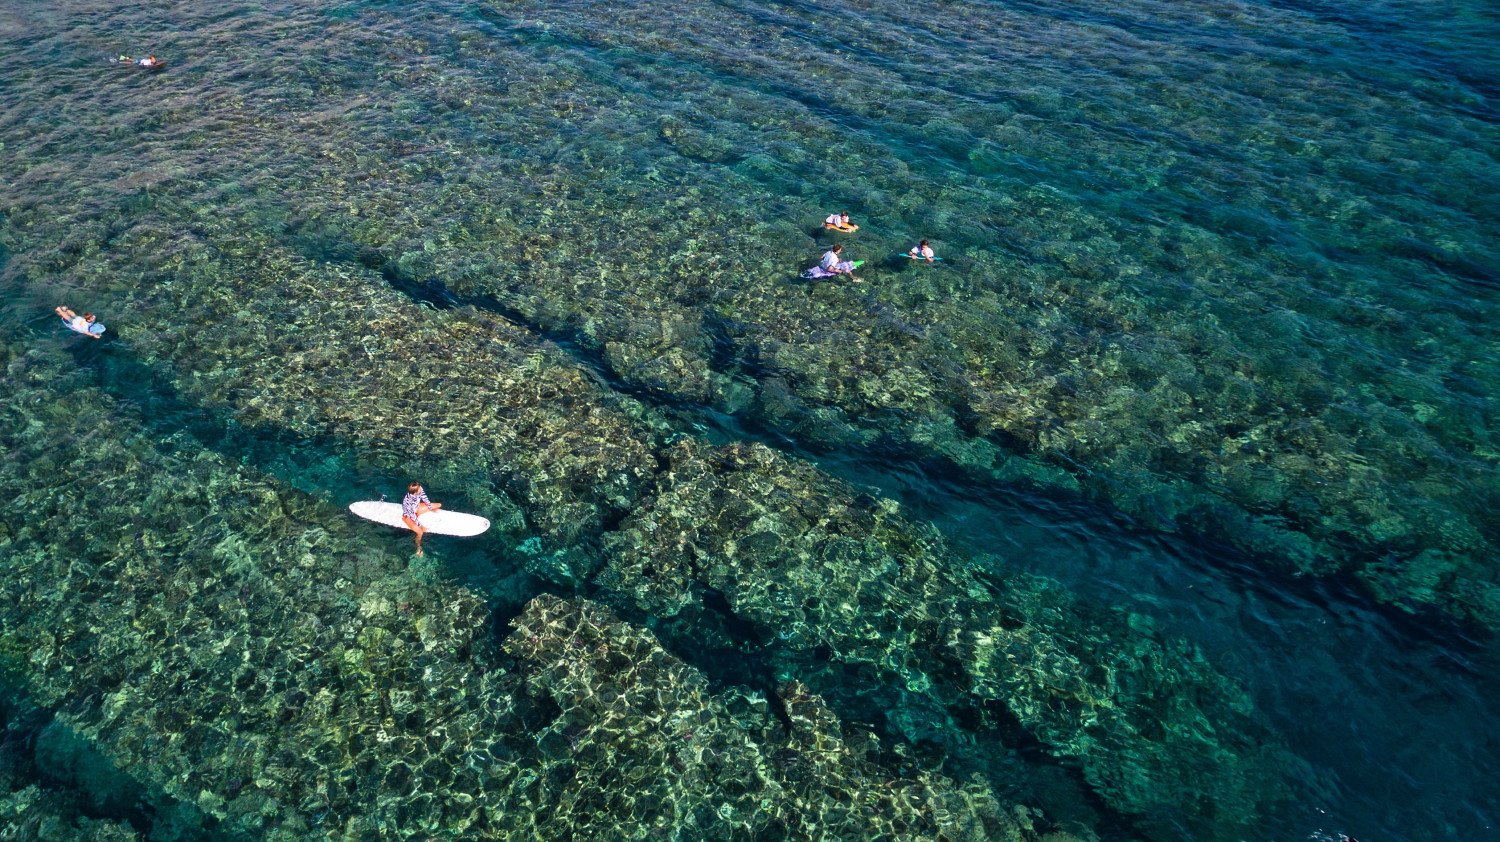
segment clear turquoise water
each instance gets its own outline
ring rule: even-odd
[[[1497,584],[1496,368],[1499,20],[1485,3],[878,3],[806,3],[186,4],[26,4],[0,12],[0,230],[10,435],[3,475],[41,525],[79,522],[93,537],[15,527],[0,533],[13,563],[8,591],[58,595],[5,608],[4,641],[10,705],[6,820],[121,821],[140,834],[234,826],[254,838],[369,814],[388,835],[429,835],[412,804],[466,793],[435,748],[432,777],[410,792],[367,768],[346,799],[312,807],[286,795],[331,768],[317,752],[275,762],[277,786],[245,783],[269,763],[166,738],[178,766],[148,763],[138,741],[171,718],[120,726],[105,699],[119,680],[23,657],[57,623],[99,660],[133,627],[149,642],[153,579],[118,609],[69,614],[79,580],[55,565],[85,539],[98,557],[135,558],[150,524],[249,486],[295,497],[298,514],[213,512],[226,535],[144,559],[210,572],[225,559],[276,559],[278,519],[310,523],[309,586],[250,579],[242,593],[301,599],[324,626],[336,627],[350,557],[439,594],[410,605],[481,599],[492,617],[473,646],[531,690],[562,685],[524,646],[538,593],[602,601],[710,681],[716,701],[670,685],[734,735],[777,731],[733,718],[735,691],[794,700],[793,678],[822,696],[840,722],[884,741],[863,780],[928,770],[1042,812],[1036,829],[1113,838],[1470,839],[1494,834],[1500,741],[1492,708]],[[436,544],[427,564],[409,566],[402,538],[343,522],[344,504],[395,491],[414,473],[450,503],[496,520],[486,539]],[[957,641],[1019,613],[1046,679],[1028,691]],[[871,262],[861,288],[794,282],[828,242],[815,223],[838,207],[864,226],[845,245]],[[904,523],[874,547],[801,565],[862,521],[863,496],[899,501]],[[101,312],[114,337],[98,344],[59,335],[47,311],[59,301]],[[552,762],[547,717],[534,711],[487,725]],[[203,709],[217,691],[189,682],[135,696],[143,711]],[[526,811],[525,760],[487,784],[502,814]],[[133,783],[104,778],[93,755],[57,750],[52,721],[68,724]],[[214,634],[276,638],[280,614],[249,610]],[[786,457],[745,466],[697,454],[746,441]],[[1119,775],[1161,745],[1175,770],[1129,787]],[[282,810],[259,825],[224,806],[257,789]],[[504,683],[465,692],[486,714],[529,695]],[[736,476],[772,504],[761,520],[732,514]],[[583,833],[606,838],[642,827],[616,804]],[[936,268],[887,259],[924,236],[945,256]],[[1211,731],[1226,755],[1192,758],[1169,737]],[[874,571],[885,558],[926,571],[920,584],[887,586]],[[729,796],[683,787],[657,802],[694,812]],[[1144,689],[1158,643],[1204,656],[1165,662],[1162,688]],[[112,475],[132,477],[118,506],[81,490]],[[150,76],[108,61],[150,50],[171,63]],[[1279,749],[1265,778],[1239,769],[1258,742]],[[734,491],[698,494],[672,485],[699,469]],[[243,732],[274,747],[289,732],[247,715]],[[873,641],[836,604],[883,612]],[[34,782],[62,800],[47,809],[17,796]],[[471,662],[434,656],[429,675],[462,675]],[[614,793],[628,786],[580,772],[576,787]],[[443,708],[413,731],[472,720]],[[120,420],[73,422],[80,401]],[[204,586],[187,603],[233,601]]]

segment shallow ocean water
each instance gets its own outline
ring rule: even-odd
[[[1500,727],[1493,712],[1497,584],[1496,295],[1500,294],[1497,15],[1487,3],[856,3],[254,3],[152,7],[89,1],[0,11],[0,254],[7,391],[18,398],[5,484],[34,482],[43,459],[60,482],[21,499],[54,524],[123,447],[144,453],[121,470],[187,459],[202,490],[149,474],[98,521],[100,557],[134,558],[133,534],[231,483],[280,488],[309,513],[314,579],[355,558],[489,610],[476,641],[428,674],[461,674],[469,651],[504,644],[485,667],[560,696],[567,684],[526,642],[537,594],[601,601],[709,681],[713,701],[682,678],[682,702],[770,746],[792,715],[746,714],[737,699],[822,697],[838,723],[877,734],[883,749],[821,778],[941,775],[1043,813],[1035,829],[1114,838],[1473,839],[1495,833]],[[232,826],[291,834],[365,808],[386,835],[432,834],[422,805],[463,789],[435,752],[425,788],[365,769],[342,803],[329,795],[323,756],[273,762],[263,784],[220,771],[192,731],[162,738],[190,768],[141,761],[139,732],[113,723],[115,682],[19,657],[79,579],[52,571],[73,547],[18,526],[0,534],[19,563],[5,585],[37,596],[4,609],[6,689],[19,700],[5,706],[7,814],[29,833],[43,809],[16,796],[34,783],[58,795],[67,822],[118,821],[143,834]],[[408,565],[404,537],[341,521],[346,503],[397,491],[415,473],[450,506],[485,512],[498,528],[475,542],[434,542],[428,562]],[[845,206],[864,227],[845,246],[870,260],[862,287],[794,281],[830,241],[816,221]],[[1162,729],[1212,734],[1196,797],[1193,770],[1129,785],[1162,737],[1140,724],[1160,697]],[[507,720],[548,765],[566,745],[588,765],[587,716],[538,703]],[[51,721],[71,723],[142,792],[140,808],[49,759],[95,769],[38,737]],[[682,838],[744,831],[723,789],[669,794]],[[977,642],[1018,621],[1047,677],[1039,688],[1006,683]],[[117,627],[146,629],[133,603],[67,630],[82,650],[105,659]],[[184,544],[181,559],[264,558],[273,542],[244,520],[211,551]],[[101,312],[113,335],[99,344],[60,334],[47,311],[59,301]],[[580,832],[607,838],[640,830],[641,816],[613,801]],[[146,711],[199,704],[214,692],[188,681],[135,699]],[[882,523],[888,499],[908,524],[855,551],[843,524]],[[794,741],[756,768],[786,793],[799,778]],[[931,574],[909,593],[866,570],[888,560]],[[1289,753],[1268,778],[1238,767],[1257,742]],[[82,400],[123,419],[58,436]],[[842,628],[839,603],[891,612],[891,625]],[[922,236],[936,242],[943,264],[912,267],[894,256]],[[526,694],[504,683],[467,694],[489,714]],[[279,806],[259,825],[231,806],[254,789]],[[243,628],[216,626],[227,645],[280,622],[246,613]],[[109,60],[150,50],[171,63],[148,75]],[[752,518],[724,500],[797,499]],[[243,733],[274,748],[278,732],[247,715]],[[752,441],[779,456],[701,456]],[[279,796],[315,779],[321,807]],[[523,761],[493,778],[528,794]],[[1141,690],[1135,667],[1181,686]],[[552,809],[517,794],[499,812]],[[337,615],[340,583],[309,614]],[[603,774],[591,785],[608,796],[630,787]],[[187,604],[234,599],[187,587]],[[947,627],[935,605],[970,612]],[[828,567],[798,565],[831,545]]]

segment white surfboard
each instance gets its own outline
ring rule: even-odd
[[[64,325],[73,332],[85,335],[95,335],[105,333],[105,326],[97,322],[92,323],[80,328],[70,321],[64,321]],[[93,330],[96,326],[99,330]]]
[[[431,534],[465,537],[479,536],[491,526],[488,519],[475,515],[445,510],[423,513],[418,519],[419,523]],[[376,501],[361,501],[350,504],[349,509],[355,515],[374,522],[402,529],[408,529],[402,518],[402,507],[400,503]]]

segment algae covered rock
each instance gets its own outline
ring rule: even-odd
[[[98,378],[107,406],[139,399],[114,373],[146,378],[153,397],[274,441],[317,442],[311,452],[337,454],[330,474],[365,466],[471,490],[519,544],[514,560],[565,588],[588,589],[657,629],[681,619],[668,644],[682,652],[711,613],[748,631],[777,684],[798,679],[844,717],[870,704],[886,740],[922,747],[928,766],[982,771],[986,786],[1031,804],[1020,747],[1033,740],[1079,778],[1060,801],[1082,801],[1091,790],[1111,809],[1145,823],[1176,809],[1210,833],[1246,826],[1280,797],[1279,752],[1240,693],[1191,650],[1071,602],[1031,577],[985,577],[892,503],[857,493],[807,463],[753,444],[712,448],[670,435],[662,413],[601,383],[566,350],[478,306],[425,307],[399,278],[347,262],[311,260],[255,227],[199,219],[186,204],[162,199],[152,211],[76,235],[89,248],[31,251],[25,264],[40,272],[66,267],[105,295],[125,279],[150,285],[151,296],[120,297],[117,329],[129,353],[82,369],[56,389]],[[139,420],[117,427],[90,407],[74,437],[102,442],[92,463],[52,451],[30,416],[15,423],[36,462],[19,477],[59,470],[90,488],[65,490],[52,475],[41,480],[37,506],[96,511],[104,526],[86,534],[69,522],[56,535],[105,554],[122,541],[138,554],[98,559],[104,578],[154,570],[149,559],[183,554],[208,561],[152,573],[148,595],[94,594],[95,567],[79,568],[77,586],[92,611],[148,611],[162,627],[185,604],[183,623],[212,637],[194,646],[165,633],[143,645],[116,622],[96,621],[97,638],[70,619],[16,641],[42,675],[72,674],[90,645],[106,656],[91,666],[113,688],[157,645],[178,665],[108,692],[99,738],[118,760],[147,763],[154,780],[190,780],[172,793],[215,817],[247,829],[308,824],[304,806],[286,807],[297,765],[276,746],[313,744],[322,763],[349,758],[312,785],[352,829],[426,827],[452,812],[462,827],[490,820],[476,787],[503,788],[521,768],[505,761],[461,781],[464,798],[361,793],[353,781],[383,762],[397,791],[428,775],[447,781],[439,755],[469,744],[416,745],[424,708],[444,712],[451,696],[511,698],[516,676],[488,666],[459,683],[381,692],[397,676],[452,669],[444,653],[477,654],[482,611],[471,593],[450,600],[440,580],[408,585],[404,566],[329,523],[313,501],[191,445],[191,436]],[[270,704],[308,712],[323,730],[238,743],[204,724],[233,710],[234,695],[205,693],[193,718],[172,710],[135,722],[130,711],[184,671],[225,672]],[[869,387],[932,401],[934,372],[914,363]],[[307,687],[266,684],[287,659],[328,651]],[[78,427],[79,393],[38,391],[39,414],[57,414],[64,432]],[[288,654],[239,629],[268,614],[289,625]],[[156,520],[131,531],[141,502],[155,510],[185,509],[197,532]],[[408,739],[371,741],[355,725],[370,716],[412,729]],[[20,571],[46,563],[48,540],[24,525]],[[933,442],[957,443],[958,426],[933,422],[913,427]],[[885,315],[878,329],[918,348],[896,313]],[[787,380],[787,418],[797,417],[806,383]],[[63,692],[38,679],[35,693],[55,705]],[[679,336],[691,319],[663,323],[657,336]],[[526,721],[546,704],[506,710]],[[467,717],[463,729],[505,728]],[[710,592],[725,611],[699,611]],[[238,456],[233,437],[214,445]],[[1215,757],[1206,769],[1186,756]]]
[[[793,681],[771,700],[735,687],[714,693],[703,676],[663,650],[650,634],[621,622],[603,606],[544,595],[532,601],[503,647],[521,662],[528,694],[554,717],[535,734],[543,768],[533,784],[533,799],[548,808],[516,816],[506,830],[552,837],[581,833],[628,839],[684,833],[695,838],[859,838],[987,840],[1032,838],[1026,811],[1003,807],[983,783],[964,785],[928,771],[911,778],[894,777],[874,760],[879,755],[870,734],[849,734],[818,696]]]
[[[127,307],[121,328],[143,361],[171,372],[169,384],[207,407],[226,410],[237,424],[358,441],[360,461],[422,477],[430,489],[475,486],[474,497],[497,496],[498,522],[518,530],[527,526],[586,573],[587,563],[576,558],[605,522],[630,505],[655,466],[630,417],[599,395],[593,383],[556,351],[503,319],[470,311],[430,315],[366,271],[310,262],[259,239],[233,236],[200,250],[163,251],[150,305]],[[148,222],[132,230],[119,244],[138,253],[168,249],[177,239],[171,228]],[[354,312],[364,317],[357,331],[350,327]],[[225,275],[237,278],[232,287],[217,283]],[[196,328],[204,323],[225,325],[213,331]],[[515,510],[525,523],[506,517]],[[117,271],[104,263],[95,271]]]
[[[481,602],[458,588],[400,581],[405,563],[353,541],[334,511],[183,442],[173,451],[157,448],[128,409],[90,391],[48,392],[77,377],[28,363],[11,369],[32,412],[46,411],[54,423],[42,432],[7,410],[5,478],[27,489],[28,520],[2,538],[8,562],[0,578],[8,609],[0,620],[0,647],[23,665],[25,686],[41,706],[67,708],[70,728],[132,777],[203,813],[224,838],[298,838],[334,822],[354,833],[386,825],[410,834],[445,823],[466,826],[459,807],[483,789],[477,772],[460,762],[469,740],[500,729],[494,688],[503,674],[471,659],[484,626]],[[372,783],[404,765],[432,773],[427,794]],[[405,606],[390,613],[359,611],[372,590]],[[58,433],[91,445],[54,451]],[[145,525],[138,518],[143,500],[158,516]]]
[[[704,677],[601,607],[543,595],[531,603],[500,650],[489,643],[483,603],[466,589],[407,574],[403,560],[360,543],[333,509],[181,440],[164,450],[142,433],[140,417],[44,359],[7,359],[21,402],[7,405],[0,478],[25,490],[29,519],[0,538],[8,563],[0,571],[0,651],[41,705],[69,710],[67,728],[46,739],[48,757],[97,757],[199,814],[219,838],[509,837],[516,832],[557,832],[581,838],[645,837],[652,829],[699,828],[703,838],[740,838],[758,828],[789,838],[825,838],[829,833],[900,838],[1023,838],[1025,812],[1000,807],[987,787],[924,773],[907,779],[882,766],[865,736],[844,747],[845,730],[805,692],[788,692],[793,729],[781,725],[766,699],[735,688],[713,693]],[[4,807],[23,825],[113,837],[114,826],[65,821],[24,787]],[[25,424],[22,405],[56,420],[46,431]],[[51,442],[60,430],[89,447],[56,452]],[[143,526],[134,503],[143,499],[160,517]]]
[[[83,814],[78,805],[67,797],[33,784],[18,790],[0,792],[0,840],[19,842],[23,840],[54,840],[58,842],[139,842],[142,838],[128,822],[91,818]]]
[[[1025,577],[999,583],[980,578],[930,530],[907,522],[893,503],[858,494],[811,466],[756,445],[708,448],[685,439],[668,448],[658,443],[659,417],[609,393],[527,332],[474,311],[426,311],[395,295],[383,277],[305,260],[255,237],[225,235],[215,249],[164,251],[158,296],[129,306],[130,320],[118,328],[171,389],[254,430],[348,443],[356,458],[385,468],[442,477],[510,500],[532,534],[518,549],[528,567],[570,587],[596,583],[613,603],[643,616],[671,619],[711,590],[723,595],[729,616],[752,629],[777,671],[846,706],[857,693],[881,694],[889,733],[914,742],[932,740],[987,771],[989,785],[1007,792],[1020,773],[1014,759],[1002,769],[980,755],[1013,756],[1018,736],[981,724],[982,751],[954,721],[990,723],[995,704],[1123,813],[1141,817],[1180,807],[1216,827],[1242,827],[1280,792],[1249,743],[1260,737],[1255,718],[1219,701],[1224,680],[1206,665],[1114,620],[1059,603],[1007,647],[1022,663],[1020,678],[995,676],[995,612],[1021,614],[1028,599],[1051,600],[1051,589]],[[87,504],[105,518],[124,525],[142,498],[153,507],[196,506],[215,528],[192,534],[152,522],[134,542],[148,555],[196,547],[220,561],[211,578],[216,590],[262,586],[250,549],[290,528],[286,567],[264,606],[222,595],[212,613],[227,639],[200,648],[164,639],[165,650],[201,669],[238,662],[235,680],[251,682],[282,654],[230,630],[266,612],[294,611],[286,589],[326,587],[320,576],[351,583],[327,609],[371,627],[352,629],[321,619],[291,637],[300,650],[326,645],[341,669],[380,671],[348,682],[348,691],[369,699],[395,669],[379,652],[404,640],[428,658],[470,647],[447,638],[467,609],[402,625],[400,605],[429,605],[437,597],[389,595],[392,562],[361,549],[337,550],[331,571],[318,562],[346,540],[324,526],[297,531],[292,501],[232,472],[221,479],[206,462],[179,493],[165,484]],[[169,720],[127,742],[130,758],[153,758],[167,777],[189,774],[198,764],[152,753],[161,733],[214,754],[229,750],[213,731]],[[204,784],[188,796],[207,811],[256,823],[275,808],[244,781],[274,783],[275,776],[224,774],[236,797]],[[164,213],[116,237],[120,245],[151,252],[179,244]],[[177,567],[155,585],[164,593],[142,603],[161,611],[206,588],[192,569]],[[1201,777],[1213,794],[1202,807],[1186,786],[1192,766],[1177,755],[1200,750],[1224,759]],[[1163,712],[1184,722],[1200,717],[1215,724],[1199,738],[1166,741],[1152,721]],[[352,709],[325,687],[289,697],[325,716]],[[1116,635],[1141,648],[1144,665],[1107,659],[1098,643]],[[390,385],[421,376],[443,389],[442,401],[419,402]],[[372,822],[393,822],[428,813],[385,802],[364,804]],[[87,471],[121,470],[157,458],[106,451]],[[99,638],[117,669],[136,642],[113,630]],[[1142,764],[1165,782],[1147,792],[1119,785]],[[361,335],[347,329],[350,306],[371,313],[380,330]],[[348,722],[324,734],[297,738],[336,753]],[[192,490],[222,482],[249,486],[245,493],[210,499]],[[336,291],[340,305],[293,298],[300,289]],[[125,533],[102,530],[83,540],[105,548]],[[143,691],[132,690],[111,697],[120,716]],[[225,324],[214,333],[185,329],[184,318]],[[228,499],[259,514],[224,521]],[[1163,659],[1172,681],[1151,680],[1150,659]],[[231,288],[215,285],[226,272],[239,279]],[[421,767],[406,763],[393,774],[405,777]],[[100,434],[101,441],[131,440],[129,435]],[[59,458],[36,443],[39,460]],[[213,716],[228,708],[208,696]],[[1210,807],[1222,793],[1230,810]],[[354,366],[379,376],[352,377]]]
[[[1022,61],[997,74],[967,74],[965,94],[907,78],[875,48],[845,55],[854,71],[805,61],[806,41],[783,33],[826,30],[827,8],[778,6],[784,30],[741,52],[714,48],[763,25],[749,9],[618,2],[591,11],[521,0],[459,9],[291,8],[222,25],[218,9],[173,8],[209,89],[102,74],[70,91],[68,120],[19,85],[5,89],[0,263],[25,306],[66,288],[111,313],[112,341],[65,352],[7,326],[0,476],[27,515],[0,523],[0,654],[58,723],[186,810],[253,837],[484,835],[531,829],[560,801],[581,835],[683,822],[706,833],[1009,835],[1026,822],[997,804],[1015,772],[1078,777],[1077,790],[1161,836],[1174,814],[1203,836],[1244,835],[1281,791],[1275,768],[1293,768],[1239,689],[1201,656],[1134,617],[1074,604],[1057,587],[1024,575],[982,574],[929,530],[804,463],[756,446],[667,445],[707,403],[806,446],[895,448],[993,482],[1038,484],[1098,496],[1150,528],[1216,531],[1299,573],[1353,572],[1380,599],[1498,625],[1490,301],[1415,292],[1485,275],[1490,230],[1446,209],[1483,206],[1487,173],[1468,114],[1429,120],[1426,97],[1387,99],[1233,56],[1220,121],[1197,109],[1199,77],[1166,79],[1164,99],[1126,79],[1103,100],[1068,96],[1067,63]],[[346,526],[329,501],[350,474],[461,489],[515,546],[492,561],[610,603],[636,626],[577,600],[541,599],[497,652],[482,600]],[[905,249],[914,231],[945,230],[945,266],[878,265],[867,287],[791,283],[831,236],[806,230],[831,196],[871,211],[857,247],[870,256]],[[1073,21],[1016,8],[968,22],[959,6],[926,10],[938,31],[964,31],[984,57],[1030,54],[1033,26],[1086,49]],[[753,656],[753,691],[684,662],[698,633]],[[909,29],[846,15],[835,28],[851,42],[917,46]],[[158,24],[125,7],[108,16],[71,16],[57,38],[93,44],[104,26]],[[85,820],[20,785],[11,815]],[[1265,115],[1298,119],[1311,140],[1278,157]],[[0,62],[22,80],[29,48],[7,32]],[[1177,185],[1160,215],[1132,216],[1133,198]],[[1445,195],[1443,210],[1384,189],[1391,182]],[[1250,207],[1201,207],[1219,189],[1250,197]],[[1346,106],[1352,130],[1328,131],[1324,104]],[[1415,185],[1416,162],[1464,176]],[[1021,750],[1056,763],[985,764]],[[1275,32],[1276,15],[1250,10],[1256,32]],[[865,710],[881,738],[846,723]],[[1376,141],[1399,122],[1421,131]]]
[[[1209,834],[1250,827],[1287,794],[1283,781],[1300,763],[1272,739],[1245,692],[1211,666],[1194,647],[1155,634],[1144,618],[1084,610],[1053,584],[1028,575],[981,576],[950,552],[936,533],[905,520],[893,502],[857,497],[844,485],[756,444],[708,448],[685,441],[675,445],[658,491],[606,541],[608,560],[598,579],[614,600],[660,615],[684,610],[710,588],[769,642],[780,669],[829,689],[859,679],[838,665],[858,665],[876,686],[899,687],[941,709],[978,710],[997,703],[1064,762],[1081,768],[1084,778],[1114,808],[1166,826],[1181,820]]]
[[[1487,137],[1471,111],[1403,97],[1366,99],[1303,68],[1268,71],[1245,55],[1219,81],[1240,94],[1203,103],[1197,78],[1124,81],[1101,100],[1058,95],[1079,83],[1068,66],[1015,65],[1050,80],[964,75],[965,95],[912,83],[871,49],[844,56],[856,72],[809,68],[795,39],[765,38],[744,56],[712,47],[763,25],[749,10],[676,8],[668,38],[651,3],[616,3],[588,24],[547,3],[523,2],[499,13],[519,42],[596,44],[610,73],[552,60],[537,74],[521,52],[437,28],[410,41],[445,54],[444,73],[390,68],[368,81],[415,113],[456,97],[471,105],[423,121],[429,155],[413,155],[410,123],[384,121],[385,101],[356,110],[351,132],[310,105],[293,117],[258,115],[279,147],[299,148],[304,133],[335,132],[343,145],[276,157],[264,170],[242,172],[276,214],[294,213],[325,239],[575,341],[626,387],[670,400],[701,402],[735,377],[754,397],[735,397],[736,411],[813,447],[887,439],[988,481],[1037,483],[1096,496],[1151,527],[1213,534],[1297,574],[1361,573],[1379,599],[1500,627],[1490,511],[1500,499],[1494,439],[1492,301],[1439,293],[1460,278],[1492,276],[1494,231],[1466,185],[1494,183],[1494,163],[1471,158]],[[801,225],[826,213],[827,184],[869,215],[853,246],[870,255],[903,251],[918,232],[942,229],[948,260],[943,268],[882,265],[867,293],[787,282],[827,242]],[[983,33],[956,8],[929,11],[934,27],[972,32],[985,56],[1029,52],[1013,33],[1041,30],[1085,50],[1075,23],[1012,8]],[[876,18],[834,27],[880,46],[904,37]],[[808,32],[828,28],[827,9],[778,10]],[[1289,119],[1313,142],[1267,141],[1267,127]],[[1267,37],[1285,25],[1273,10],[1236,22]],[[1389,572],[1446,553],[1440,578]],[[1117,121],[1148,128],[1135,140],[1089,128]],[[319,47],[343,52],[370,35],[354,30]],[[1203,207],[1203,196],[1233,194],[1250,204]],[[758,84],[719,87],[719,77],[754,79]],[[629,101],[604,116],[591,103]],[[630,55],[674,56],[645,66]],[[1421,170],[1451,177],[1414,182]]]
[[[33,703],[16,674],[0,676],[0,841],[57,840],[61,842],[136,842],[144,837],[131,822],[149,829],[151,839],[168,840],[202,837],[209,829],[198,816],[179,816],[170,798],[146,792],[143,786],[105,760],[70,727]],[[173,819],[185,819],[174,826]]]

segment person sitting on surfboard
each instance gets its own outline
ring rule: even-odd
[[[934,250],[929,246],[929,241],[924,239],[920,243],[909,250],[908,255],[913,260],[925,259],[930,263],[936,260]]]
[[[421,545],[426,530],[421,525],[418,520],[421,515],[441,508],[441,504],[431,502],[420,483],[413,482],[408,485],[408,493],[404,495],[402,503],[402,521],[415,533],[416,551],[417,556],[423,556]]]
[[[54,311],[70,329],[95,339],[102,339],[106,329],[103,324],[97,323],[95,315],[91,313],[80,315],[66,306],[57,306]]]
[[[857,231],[859,226],[851,223],[849,215],[846,211],[828,215],[823,224],[825,229],[837,230],[847,232]]]

